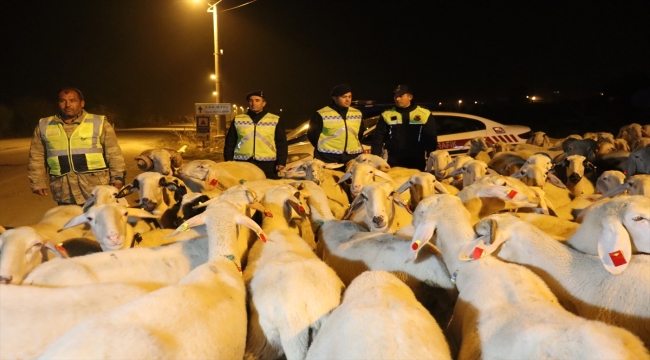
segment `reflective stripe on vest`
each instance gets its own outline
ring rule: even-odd
[[[355,154],[362,153],[363,149],[359,140],[358,132],[360,128],[362,119],[362,113],[357,109],[350,107],[348,110],[345,121],[339,113],[327,106],[317,111],[323,119],[323,127],[318,142],[318,151],[325,153],[341,154],[345,152],[349,154]],[[347,145],[346,142],[346,128],[347,130]]]
[[[100,139],[103,132],[103,126],[104,116],[87,113],[85,117],[77,127],[68,139],[62,124],[53,116],[39,120],[39,126],[46,153],[46,159],[51,175],[59,176],[71,172],[81,173],[99,171],[107,168]]]
[[[252,156],[255,160],[262,161],[276,161],[275,130],[280,117],[276,115],[268,113],[255,124],[251,118],[246,114],[241,114],[236,116],[233,122],[237,133],[237,142],[234,153],[234,160],[249,160]]]
[[[422,107],[416,106],[416,108],[409,113],[409,124],[420,125],[426,124],[431,113],[430,111]],[[402,124],[402,117],[400,113],[395,110],[395,108],[384,111],[382,115],[383,120],[389,125],[393,125]]]

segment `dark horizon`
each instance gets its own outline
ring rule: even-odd
[[[390,92],[399,82],[413,86],[417,102],[496,102],[529,95],[566,100],[594,97],[619,83],[650,83],[650,36],[645,18],[648,5],[642,2],[613,3],[607,2],[502,2],[456,3],[424,1],[405,1],[389,4],[368,1],[316,0],[260,0],[240,8],[219,13],[219,46],[225,51],[220,60],[222,102],[244,105],[245,93],[262,88],[267,94],[268,108],[302,119],[329,102],[329,90],[340,82],[352,85],[354,98],[391,102]],[[101,2],[76,0],[7,1],[0,16],[3,47],[9,55],[4,57],[0,103],[11,107],[25,98],[44,99],[55,105],[56,92],[64,86],[76,86],[84,92],[88,109],[103,106],[126,119],[154,115],[171,118],[191,113],[195,102],[213,102],[214,82],[208,77],[214,72],[212,14],[206,12],[207,5],[185,0],[118,0]],[[242,4],[245,0],[224,0],[219,6],[221,10]]]

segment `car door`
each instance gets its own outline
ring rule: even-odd
[[[438,150],[446,150],[453,156],[462,153],[466,153],[469,149],[469,145],[465,146],[470,140],[476,137],[487,137],[486,125],[482,121],[461,116],[447,115],[434,115],[436,126],[438,141]]]

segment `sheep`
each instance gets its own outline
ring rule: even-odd
[[[490,153],[494,151],[494,149],[489,147],[485,138],[483,137],[475,137],[466,143],[464,146],[468,146],[470,147],[467,154],[476,160],[484,161],[486,164],[490,162],[491,158]]]
[[[305,359],[340,359],[344,358],[359,359],[451,359],[449,347],[439,326],[426,310],[415,298],[411,290],[392,274],[384,271],[366,271],[353,280],[350,287],[346,290],[342,304],[334,311],[315,338]]]
[[[488,163],[488,167],[492,169],[497,173],[501,175],[509,176],[514,173],[519,171],[526,161],[525,159],[518,155],[514,153],[508,152],[497,152],[493,157]]]
[[[91,190],[91,194],[82,207],[84,212],[85,212],[93,206],[105,204],[110,203],[116,203],[124,205],[129,207],[128,201],[124,198],[117,198],[118,193],[118,189],[110,185],[97,185]]]
[[[274,216],[264,218],[262,228],[268,235],[268,242],[256,241],[249,252],[249,261],[243,275],[249,293],[250,320],[248,328],[246,358],[256,359],[276,358],[286,354],[287,359],[304,359],[309,346],[310,331],[317,332],[331,311],[339,305],[344,286],[333,270],[320,260],[305,241],[293,231],[290,222],[301,218],[305,213],[294,193],[299,190],[286,185],[270,189],[260,203]]]
[[[302,181],[301,186],[306,193],[307,201],[311,211],[312,226],[317,229],[318,239],[316,253],[328,265],[332,267],[346,286],[357,276],[367,270],[384,270],[395,274],[413,290],[416,296],[440,324],[447,323],[457,297],[457,292],[441,259],[431,252],[424,254],[418,262],[405,263],[396,255],[407,250],[408,242],[402,237],[384,233],[369,233],[361,226],[348,221],[339,221],[334,218],[325,200],[325,195],[322,189],[312,183]]]
[[[187,182],[192,191],[197,192],[209,191],[218,188],[222,190],[253,180],[262,180],[267,178],[260,168],[251,163],[230,161],[217,163],[210,160],[194,160],[184,164],[178,170],[178,176],[182,179]],[[192,179],[202,181],[202,182],[189,181]]]
[[[69,219],[82,214],[82,207],[74,205],[67,205],[53,208],[47,211],[38,223],[33,225],[20,227],[4,231],[0,236],[0,283],[9,284],[20,284],[27,275],[40,264],[48,261],[53,256],[47,252],[49,251],[58,257],[66,256],[56,245],[68,239],[88,237],[87,230],[78,228],[57,232]]]
[[[343,164],[329,164],[317,159],[311,159],[299,165],[295,169],[296,172],[304,172],[306,179],[314,182],[324,188],[327,195],[329,204],[337,219],[341,219],[344,215],[350,203],[348,194],[344,188],[344,184],[338,184],[344,173],[339,171],[333,170],[343,166]]]
[[[154,214],[161,216],[173,206],[177,202],[173,195],[166,188],[167,183],[172,180],[179,180],[172,177],[166,177],[161,174],[153,172],[145,172],[136,176],[132,183],[128,184],[121,189],[117,196],[119,198],[129,195],[135,191],[139,192],[139,205],[145,210]]]
[[[356,223],[365,225],[371,232],[381,232],[401,235],[410,236],[412,230],[410,226],[412,219],[410,210],[408,206],[390,184],[376,182],[365,185],[362,189],[358,197],[353,200],[348,211],[343,219],[347,220],[357,211],[363,206],[364,212],[354,217],[352,221]]]
[[[401,194],[408,189],[410,194],[410,208],[415,208],[420,200],[425,197],[435,193],[445,193],[458,194],[458,189],[448,184],[444,184],[436,180],[435,176],[426,172],[421,172],[413,175],[397,189],[397,192]]]
[[[139,247],[116,252],[106,252],[62,260],[54,259],[43,264],[32,271],[24,280],[26,284],[58,287],[103,282],[145,283],[155,283],[163,285],[175,284],[192,270],[207,261],[207,238],[203,236],[187,241],[182,241],[155,248],[149,248]],[[248,205],[255,203],[254,197],[249,190],[242,186],[237,186],[222,195],[224,201],[238,206],[243,214]],[[245,257],[248,247],[248,233],[240,230],[239,252]]]
[[[643,137],[642,127],[636,123],[632,124],[624,125],[619,130],[619,132],[616,138],[620,138],[625,140],[632,149],[634,142]]]
[[[440,181],[447,182],[459,189],[462,189],[462,174],[451,176],[448,174],[460,168],[467,162],[474,160],[470,156],[465,154],[461,154],[454,158],[442,171],[449,171],[445,177]]]
[[[596,182],[596,193],[589,195],[576,196],[570,203],[555,209],[555,214],[560,218],[575,221],[580,218],[581,212],[592,205],[601,198],[601,194],[605,194],[625,182],[625,175],[619,171],[609,170],[602,173]]]
[[[646,282],[647,275],[650,271],[650,257],[644,255],[631,257],[630,252],[631,247],[629,235],[621,223],[613,219],[601,219],[605,222],[599,229],[608,229],[590,243],[599,242],[597,255],[586,254],[555,241],[542,231],[530,224],[507,214],[497,214],[484,219],[476,225],[478,233],[486,236],[484,250],[486,254],[492,253],[500,259],[528,267],[545,281],[566,309],[586,319],[597,320],[627,329],[639,337],[646,345],[650,345],[650,304],[647,300],[650,295],[650,289],[646,286],[637,286]],[[579,244],[574,240],[584,235],[583,224],[567,243]],[[650,233],[646,219],[640,221],[637,227],[644,225],[646,233]],[[647,208],[644,216],[648,217]]]
[[[256,223],[241,213],[239,208],[227,202],[220,202],[214,204],[202,214],[192,217],[180,231],[188,227],[205,225],[209,235],[209,247],[208,261],[194,269],[177,284],[171,285],[145,295],[120,307],[91,317],[76,326],[48,347],[39,358],[46,359],[94,358],[111,359],[123,359],[127,358],[150,359],[158,358],[171,359],[243,359],[246,342],[246,292],[241,273],[240,254],[237,237],[237,225],[245,225],[264,239],[265,235]]]
[[[650,138],[648,137],[643,137],[643,138],[636,140],[631,147],[626,150],[630,151],[642,148],[650,146]]]
[[[364,163],[384,172],[389,172],[391,169],[390,165],[386,161],[386,160],[379,156],[371,154],[363,153],[358,155],[355,159],[349,161],[346,165],[346,172],[350,170],[357,163]]]
[[[433,173],[439,181],[445,178],[449,170],[444,170],[449,164],[452,160],[450,155],[448,151],[444,150],[437,150],[430,153],[428,158],[426,167],[424,172],[429,172],[433,171]]]
[[[128,222],[129,218],[152,218],[156,219],[159,217],[142,209],[132,208],[128,208],[123,205],[115,203],[94,206],[88,211],[69,220],[62,228],[64,230],[83,224],[89,224],[97,242],[100,244],[103,251],[114,251],[134,247],[135,243],[135,234],[134,229]],[[162,245],[157,243],[155,246]]]
[[[477,239],[470,221],[470,215],[457,197],[442,194],[429,196],[419,204],[414,214],[414,223],[416,229],[407,258],[411,261],[417,261],[418,253],[432,240],[442,255],[448,270],[454,272],[453,278],[459,291],[459,300],[448,328],[452,345],[459,344],[459,359],[473,358],[498,359],[561,358],[648,358],[648,353],[639,340],[627,331],[600,323],[579,318],[563,309],[558,300],[541,278],[525,267],[500,261],[490,256],[480,257],[493,247],[479,246],[492,238],[484,234]],[[508,214],[490,216],[490,218],[508,217],[530,228],[534,227]],[[533,257],[538,257],[537,252],[527,252]],[[564,246],[553,240],[548,240],[557,246]],[[481,259],[478,261],[464,261],[470,259]]]
[[[183,146],[179,151],[167,148],[159,149],[149,149],[144,151],[134,159],[137,163],[138,168],[143,171],[151,171],[159,173],[166,176],[174,174],[174,170],[182,166],[183,160],[182,154],[187,146]]]
[[[568,239],[572,237],[579,228],[580,224],[570,220],[559,217],[549,215],[532,213],[510,213],[513,215],[529,223],[543,231],[553,239],[559,241],[566,243]]]
[[[378,178],[379,178],[390,184],[395,189],[397,189],[397,182],[404,179],[395,179],[382,171],[372,167],[372,166],[362,163],[358,163],[344,174],[339,180],[339,184],[351,179],[350,191],[352,198],[356,198],[360,193],[363,186],[374,182]]]
[[[594,165],[587,161],[585,157],[580,155],[570,155],[564,159],[566,169],[567,181],[566,186],[570,193],[574,198],[581,195],[590,195],[595,192],[595,188],[592,182],[587,177],[585,173],[585,168],[589,168],[593,171],[595,171]]]
[[[550,139],[545,133],[541,131],[538,131],[533,133],[531,137],[527,139],[526,144],[530,144],[542,147],[550,147],[551,144]]]
[[[650,137],[650,124],[647,124],[643,126],[641,130],[642,132],[642,137]]]
[[[489,168],[487,164],[483,161],[479,160],[471,160],[464,163],[461,167],[457,168],[448,174],[448,176],[453,177],[453,176],[462,175],[462,186],[463,188],[470,185],[483,177],[488,174],[493,175],[498,175],[494,170]]]
[[[545,194],[547,203],[550,203],[549,206],[555,208],[563,206],[571,202],[572,199],[571,194],[566,187],[558,177],[551,173],[543,166],[538,164],[536,165],[526,165],[521,168],[519,172],[511,175],[510,177],[519,179],[528,186],[535,187],[539,187],[543,189]]]
[[[33,359],[39,355],[53,342],[77,324],[91,315],[107,311],[129,302],[160,287],[155,285],[117,284],[95,284],[77,287],[55,288],[49,288],[34,286],[0,285],[0,331],[0,359]]]
[[[538,146],[528,144],[516,143],[518,144],[513,144],[513,148],[512,152],[517,154],[526,159],[533,155],[537,153],[544,153],[554,159],[564,152],[561,150],[551,150],[550,148],[546,148]]]
[[[622,184],[608,191],[601,196],[598,200],[609,198],[617,195],[627,191],[628,195],[640,195],[650,197],[650,175],[642,174],[638,174],[630,177]]]

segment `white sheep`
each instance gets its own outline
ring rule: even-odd
[[[356,198],[359,194],[363,186],[378,181],[388,182],[394,189],[398,189],[398,184],[401,184],[408,179],[410,175],[405,177],[395,178],[382,171],[364,163],[357,163],[351,168],[340,178],[339,183],[343,183],[349,179],[351,180],[350,193],[352,198]],[[407,195],[404,200],[409,200]]]
[[[412,233],[412,229],[410,226],[412,220],[411,211],[408,206],[390,184],[374,182],[363,186],[358,196],[353,200],[348,211],[344,217],[344,221],[351,218],[353,222],[364,225],[372,232],[381,232],[401,235],[409,237]],[[362,209],[366,211],[358,211]]]
[[[554,209],[556,216],[562,219],[581,222],[581,212],[592,205],[601,198],[601,194],[606,194],[611,190],[619,186],[625,182],[625,176],[622,172],[614,170],[609,170],[602,173],[596,182],[596,189],[598,193],[578,196],[569,203],[563,206]],[[610,195],[615,197],[615,194]]]
[[[563,206],[571,202],[572,198],[569,191],[559,178],[553,174],[544,166],[537,164],[533,165],[526,165],[521,168],[519,172],[511,175],[510,177],[520,179],[522,182],[531,187],[539,187],[543,189],[549,207],[556,208]]]
[[[183,160],[182,154],[187,146],[183,146],[179,151],[167,148],[159,149],[150,149],[143,151],[140,155],[135,158],[138,168],[143,171],[151,171],[159,173],[163,175],[173,175],[174,170],[182,166]]]
[[[458,189],[448,184],[444,184],[436,180],[434,175],[427,172],[419,172],[419,173],[411,175],[408,180],[401,185],[396,191],[401,194],[408,189],[410,196],[410,207],[415,208],[421,199],[432,194],[439,193],[447,193],[456,194],[458,193]]]
[[[492,169],[497,173],[501,175],[508,176],[514,173],[519,171],[521,167],[525,164],[526,160],[520,156],[514,153],[510,152],[496,152],[493,157],[488,163],[488,167]]]
[[[364,163],[384,172],[389,172],[391,169],[390,165],[386,161],[386,160],[379,156],[371,154],[363,153],[358,155],[355,159],[349,161],[346,165],[346,172],[352,168],[356,163]]]
[[[542,231],[528,223],[507,214],[497,214],[484,219],[476,225],[477,232],[488,237],[479,247],[483,247],[486,254],[494,252],[497,257],[504,260],[527,266],[546,282],[565,308],[582,317],[593,320],[598,320],[627,329],[639,337],[646,345],[650,344],[650,301],[650,289],[646,286],[638,286],[644,283],[650,270],[650,259],[646,256],[631,257],[630,236],[619,221],[612,219],[601,219],[605,222],[600,229],[604,229],[591,243],[599,243],[597,255],[585,254],[554,240]],[[645,228],[646,234],[650,232],[647,218],[636,225]],[[568,242],[575,242],[574,238],[582,236],[582,225]],[[617,277],[611,274],[618,273]]]
[[[244,272],[244,280],[247,285],[249,296],[250,316],[247,346],[247,358],[276,358],[285,354],[287,359],[304,359],[309,346],[310,332],[314,335],[325,321],[330,312],[339,305],[344,286],[333,270],[320,260],[314,253],[311,246],[294,232],[290,223],[305,216],[305,210],[294,193],[298,191],[293,187],[286,185],[268,190],[261,202],[267,212],[272,213],[272,217],[266,216],[263,221],[262,228],[268,235],[268,242],[257,241],[250,250],[248,264]]]
[[[573,197],[584,195],[592,195],[595,191],[595,187],[585,175],[585,167],[590,168],[593,172],[595,169],[592,164],[588,162],[584,156],[580,155],[571,155],[565,158],[567,180],[566,184],[567,188]]]
[[[444,170],[449,164],[452,160],[450,155],[448,151],[444,150],[437,150],[430,153],[427,160],[427,164],[425,168],[425,172],[429,172],[433,171],[433,173],[439,181],[445,178],[449,170]]]
[[[411,290],[395,276],[385,271],[367,271],[355,278],[345,293],[343,302],[332,314],[319,332],[309,350],[305,359],[451,359],[449,347],[440,327],[426,310],[415,298]]]
[[[171,285],[145,295],[116,309],[93,316],[76,326],[52,344],[39,358],[44,359],[97,358],[106,359],[205,359],[209,358],[226,359],[243,359],[246,342],[246,292],[241,274],[240,255],[237,237],[237,225],[245,225],[264,239],[264,235],[258,225],[240,212],[238,207],[226,202],[214,203],[202,214],[189,219],[180,231],[193,226],[205,225],[209,235],[209,250],[208,261],[194,269],[177,284]]]
[[[452,344],[459,345],[458,359],[476,358],[495,359],[571,358],[577,359],[648,358],[648,353],[639,340],[627,331],[600,323],[580,318],[566,311],[541,278],[522,266],[502,262],[492,257],[480,258],[487,249],[478,245],[491,240],[488,234],[477,239],[470,221],[470,215],[457,197],[442,194],[429,196],[420,203],[414,214],[415,233],[408,258],[417,261],[418,252],[430,241],[434,241],[454,279],[459,292],[459,299],[448,331]],[[534,230],[534,227],[508,214],[489,217],[506,216]],[[535,251],[528,251],[529,257],[539,257]],[[564,246],[553,240],[548,240],[558,246]],[[480,259],[479,261],[463,261],[468,259]]]
[[[267,179],[260,168],[251,163],[230,161],[217,163],[211,160],[194,160],[184,164],[178,170],[178,176],[186,182],[194,192],[202,192],[212,190],[216,188],[224,190],[233,186],[239,185],[247,181]],[[192,179],[198,181],[190,181]]]
[[[94,284],[77,287],[52,288],[33,286],[0,285],[0,351],[0,359],[33,359],[42,353],[50,344],[76,325],[91,315],[107,311],[129,302],[160,287],[155,285],[113,284]]]
[[[494,153],[494,148],[489,147],[485,138],[483,137],[475,137],[466,143],[464,146],[468,146],[470,147],[467,154],[476,160],[482,161],[486,164],[490,162],[491,158],[490,153]]]
[[[473,160],[473,158],[466,154],[460,154],[453,159],[442,171],[448,171],[441,181],[448,182],[460,190],[463,185],[462,177],[462,173],[457,172],[459,175],[450,176],[450,173],[460,168],[467,162]]]
[[[471,160],[466,162],[461,166],[450,172],[447,176],[452,177],[462,175],[462,187],[458,189],[461,189],[470,185],[483,177],[487,175],[498,175],[498,173],[492,169],[489,168],[486,162],[479,160]]]
[[[61,232],[57,232],[67,221],[76,216],[82,214],[82,207],[74,205],[60,206],[48,210],[37,224],[7,230],[0,234],[0,283],[11,284],[20,284],[27,275],[40,264],[47,261],[55,255],[59,257],[66,256],[57,248],[57,244],[69,239],[85,237],[93,237],[88,235],[89,231],[81,228],[69,229]]]
[[[441,259],[432,253],[425,253],[418,262],[405,263],[399,256],[400,252],[407,251],[409,244],[401,237],[384,233],[369,233],[361,226],[348,221],[339,221],[334,218],[326,202],[324,191],[313,183],[303,182],[304,189],[311,212],[310,216],[318,235],[316,254],[335,270],[340,279],[348,286],[356,276],[367,270],[384,270],[395,274],[411,288],[426,308],[430,310],[439,323],[447,323],[457,296],[457,292]]]
[[[611,189],[605,193],[599,199],[604,199],[615,196],[627,191],[628,195],[640,195],[650,197],[650,175],[644,174],[638,174],[630,177],[623,183],[615,188]]]
[[[129,207],[128,201],[124,198],[117,198],[119,190],[113,186],[109,185],[97,185],[92,189],[89,197],[86,201],[83,206],[83,211],[85,212],[93,206],[105,204],[110,203],[116,203],[124,205]]]

